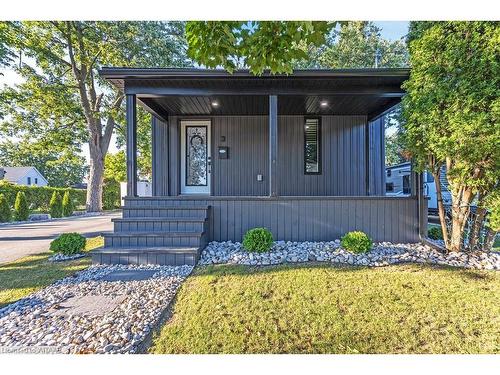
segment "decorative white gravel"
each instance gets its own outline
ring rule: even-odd
[[[267,265],[285,263],[296,263],[312,261],[361,266],[386,266],[392,264],[413,262],[418,263],[425,263],[467,268],[494,270],[500,270],[500,254],[495,252],[453,253],[444,254],[429,246],[418,243],[395,244],[386,242],[375,244],[372,250],[364,254],[354,254],[341,247],[340,240],[328,242],[304,242],[276,241],[269,252],[261,253],[252,253],[245,250],[239,242],[212,242],[203,250],[199,265],[218,264]]]
[[[47,287],[0,310],[0,346],[7,349],[26,348],[52,348],[55,352],[70,353],[134,353],[153,328],[173,298],[179,286],[192,270],[193,266],[132,266],[114,265],[112,266],[92,266],[72,276],[62,279]],[[57,313],[60,304],[72,297],[93,296],[124,297],[123,301],[113,310],[97,316],[85,314],[66,315]],[[157,271],[150,279],[131,281],[106,281],[101,278],[116,270],[152,270]]]
[[[81,258],[86,256],[86,254],[82,253],[71,255],[65,255],[61,253],[56,253],[48,258],[49,261],[56,262],[72,260]]]

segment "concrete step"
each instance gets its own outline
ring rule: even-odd
[[[149,247],[145,248],[139,247],[124,247],[120,248],[110,247],[105,247],[91,252],[93,264],[142,264],[165,265],[177,266],[182,265],[195,265],[199,257],[201,249],[198,247],[174,247]]]
[[[177,246],[182,247],[186,246],[191,247],[200,247],[206,243],[206,236],[205,232],[120,232],[116,233],[103,233],[104,237],[104,246],[107,247],[166,247]]]
[[[123,218],[132,218],[137,217],[141,218],[146,217],[178,217],[201,218],[207,218],[209,207],[207,206],[181,206],[177,205],[161,206],[151,206],[145,205],[143,206],[132,206],[134,207],[126,206],[122,207]]]
[[[208,218],[184,217],[146,217],[138,218],[120,218],[112,219],[115,233],[128,232],[206,232],[208,229]]]

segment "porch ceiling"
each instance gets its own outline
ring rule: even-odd
[[[221,70],[185,69],[150,69],[104,68],[99,73],[126,94],[135,94],[140,102],[150,111],[164,118],[169,115],[265,115],[269,113],[268,95],[278,95],[278,114],[313,114],[366,115],[372,118],[382,113],[399,102],[404,93],[401,85],[409,76],[409,69],[364,69],[342,70],[299,70],[290,75],[273,75],[266,73],[261,76],[253,76],[247,71],[236,71],[233,75]],[[219,104],[215,107],[211,105],[214,101]],[[321,106],[323,100],[328,105]]]
[[[267,115],[269,111],[268,96],[222,96],[173,96],[152,98],[137,96],[141,103],[154,112],[163,116],[176,115]],[[372,117],[400,102],[400,97],[382,97],[374,95],[345,95],[341,96],[317,95],[287,96],[283,95],[278,97],[278,114],[283,115],[365,115]],[[321,106],[321,102],[327,102],[325,106]],[[217,103],[216,107],[212,106],[213,101]]]

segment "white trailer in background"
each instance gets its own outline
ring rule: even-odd
[[[386,195],[391,196],[403,196],[411,194],[411,185],[410,183],[411,167],[410,161],[396,165],[386,167]],[[428,207],[430,212],[437,212],[437,196],[435,180],[432,174],[426,171],[424,174],[424,194],[428,199]],[[444,166],[441,175],[441,185],[444,205],[451,205],[451,195],[448,189],[448,185],[444,168]]]

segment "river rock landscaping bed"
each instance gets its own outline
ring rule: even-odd
[[[71,255],[65,255],[61,253],[56,253],[48,258],[49,261],[54,262],[59,262],[77,259],[87,256],[87,254],[82,253]]]
[[[475,252],[471,253],[452,253],[444,254],[429,246],[420,243],[408,244],[394,244],[385,242],[375,244],[370,252],[363,254],[354,254],[342,248],[339,240],[328,242],[294,242],[276,241],[270,252],[260,253],[248,253],[239,242],[211,242],[202,252],[199,265],[218,264],[268,265],[284,263],[296,263],[312,261],[361,266],[371,266],[375,267],[408,262],[447,265],[457,267],[492,270],[500,270],[500,254],[494,252],[488,253]]]
[[[192,270],[192,266],[131,266],[115,265],[113,266],[92,266],[72,276],[62,279],[47,287],[0,310],[0,347],[14,352],[29,348],[43,352],[52,351],[61,353],[134,353],[150,334],[175,295],[179,286]]]

